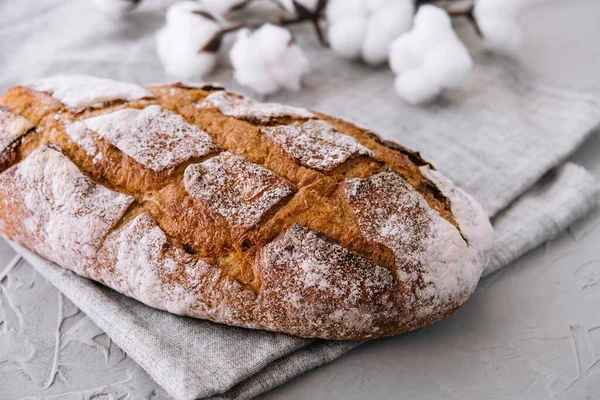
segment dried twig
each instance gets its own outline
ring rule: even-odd
[[[287,18],[283,17],[276,21],[267,21],[259,23],[246,23],[242,22],[235,24],[223,29],[219,32],[201,48],[198,52],[216,52],[220,47],[223,36],[229,33],[235,32],[241,29],[248,29],[252,30],[257,29],[266,23],[272,23],[273,25],[286,26],[309,22],[311,23],[319,41],[322,45],[327,46],[327,42],[323,31],[320,24],[324,17],[324,13],[328,0],[319,0],[314,11],[308,9],[298,2],[294,0],[293,4],[296,12],[294,18]],[[196,11],[195,13],[213,21],[217,20],[211,15],[204,11]],[[251,1],[245,1],[239,8],[248,4]]]

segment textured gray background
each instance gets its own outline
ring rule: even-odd
[[[271,399],[338,398],[404,398],[455,398],[459,399],[554,398],[575,399],[600,398],[600,284],[600,252],[597,246],[600,236],[600,213],[596,212],[570,229],[567,233],[483,281],[474,297],[452,317],[421,331],[368,343],[329,365],[313,371],[263,396]],[[28,398],[78,399],[95,397],[166,398],[164,393],[96,327],[30,267],[24,264],[17,267],[0,284],[0,399]],[[540,4],[525,16],[526,41],[520,57],[527,68],[552,83],[587,89],[600,89],[600,3],[595,0],[572,0]],[[572,159],[600,177],[600,138],[595,134]],[[3,242],[0,246],[0,271],[12,258],[12,251]]]

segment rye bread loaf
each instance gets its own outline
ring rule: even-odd
[[[148,87],[84,76],[44,78],[30,85],[11,88],[0,101],[0,234],[57,264],[152,306],[169,312],[233,325],[329,339],[363,339],[395,334],[427,325],[456,311],[472,293],[488,258],[492,232],[483,208],[414,152],[344,121],[304,109],[253,101],[212,85],[176,84]]]

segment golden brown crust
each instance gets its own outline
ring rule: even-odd
[[[146,88],[156,97],[129,101],[118,99],[96,106],[73,109],[47,94],[24,87],[13,88],[0,98],[0,105],[28,119],[35,127],[8,148],[0,160],[0,234],[47,258],[153,306],[174,312],[229,324],[280,331],[308,337],[358,339],[390,335],[423,326],[453,312],[468,298],[470,285],[425,313],[414,298],[417,288],[402,275],[422,264],[422,255],[415,256],[415,265],[400,265],[396,247],[367,233],[360,212],[347,192],[348,182],[366,182],[391,170],[406,184],[411,196],[422,199],[407,221],[423,219],[426,226],[421,242],[437,237],[436,228],[461,232],[451,201],[420,169],[432,166],[416,153],[342,120],[299,109],[298,117],[262,114],[259,118],[231,117],[206,102],[207,97],[224,89],[214,85],[191,86],[180,83]],[[176,138],[156,148],[141,148],[118,131],[120,120],[106,124],[109,134],[89,129],[91,117],[121,115],[116,111],[128,109],[149,110],[159,105],[210,136],[215,146],[161,170],[139,161],[171,155]],[[67,178],[80,182],[84,177],[90,182],[70,187],[75,197],[112,199],[122,210],[106,221],[106,211],[93,210],[86,217],[107,224],[100,230],[90,233],[96,241],[86,249],[92,262],[77,262],[61,259],[52,246],[55,232],[46,226],[48,219],[76,232],[80,206],[69,203],[66,211],[54,207],[60,199],[54,194],[41,198],[33,210],[24,199],[59,186]],[[335,129],[327,134],[327,151],[315,144],[320,135],[301,131],[302,123],[319,119]],[[49,160],[67,172],[51,181],[31,174],[44,169]],[[22,222],[36,213],[46,214],[33,229]],[[482,268],[483,257],[472,256],[473,269]],[[182,129],[168,126],[166,136]],[[277,113],[277,107],[270,106],[268,113]],[[24,200],[20,203],[13,200],[21,195]],[[486,253],[484,247],[473,254]]]

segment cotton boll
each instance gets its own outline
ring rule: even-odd
[[[234,68],[234,77],[240,85],[252,87],[253,86],[260,87],[266,93],[274,92],[278,90],[278,85],[270,75],[264,71],[264,61],[259,51],[255,47],[251,37],[251,33],[247,28],[238,33],[236,41],[229,52],[231,61]]]
[[[126,14],[130,12],[136,8],[140,1],[138,0],[92,0],[95,6],[101,11],[109,15],[114,16],[120,16]]]
[[[309,61],[299,46],[293,43],[291,33],[285,29],[270,24],[266,24],[253,33],[247,30],[240,31],[235,43],[230,51],[230,57],[234,70],[234,76],[240,85],[249,87],[259,93],[264,94],[270,94],[284,88],[296,90],[300,88],[302,78],[309,69]]]
[[[195,41],[182,40],[177,33],[174,37],[171,31],[164,29],[157,33],[156,37],[158,54],[165,68],[167,75],[176,78],[186,80],[192,80],[196,78],[201,78],[213,71],[216,64],[216,53],[198,53],[198,48]]]
[[[482,33],[484,45],[491,50],[506,54],[513,54],[520,48],[522,41],[522,31],[517,21],[512,19],[507,19],[500,17],[491,16],[481,19],[482,23],[477,22]]]
[[[451,39],[456,37],[452,28],[451,20],[448,14],[441,8],[433,6],[421,6],[414,18],[414,28],[411,33],[415,36],[414,40],[418,42],[420,46],[430,48],[436,46],[444,39],[444,35],[447,34],[451,36]]]
[[[412,23],[414,8],[412,0],[330,0],[327,9],[328,31],[328,38],[333,51],[341,56],[349,58],[359,58],[372,65],[383,63],[388,59],[389,47],[392,41],[401,34],[409,29]]]
[[[474,5],[474,15],[483,37],[484,45],[489,49],[503,53],[511,54],[517,51],[521,44],[522,40],[522,32],[518,21],[521,10],[527,2],[523,0],[477,0]]]
[[[408,71],[417,69],[421,67],[423,56],[422,51],[419,47],[418,41],[412,40],[413,36],[411,32],[402,35],[395,40],[390,47],[390,54],[389,56],[390,66],[393,72],[397,75],[403,74]]]
[[[472,59],[464,46],[460,47],[455,46],[453,42],[437,47],[435,51],[428,52],[423,61],[423,66],[426,77],[427,76],[440,87],[450,88],[458,85],[466,78],[472,67]]]
[[[379,10],[383,9],[392,4],[397,3],[393,0],[364,0],[364,2],[367,8],[370,12],[375,12]]]
[[[274,63],[268,67],[270,75],[273,77],[274,81],[279,83],[283,87],[292,90],[299,90],[301,87],[301,79],[287,79],[291,76],[302,76],[309,68],[309,63],[308,59],[299,46],[291,46],[281,57],[276,64]]]
[[[423,73],[416,70],[412,70],[395,78],[394,87],[399,96],[409,103],[414,105],[428,102],[434,99],[441,91],[441,87],[432,81]]]
[[[184,1],[175,4],[168,9],[166,16],[167,24],[157,32],[156,37],[157,53],[168,75],[175,78],[192,80],[201,78],[213,70],[217,61],[216,53],[207,51],[199,51],[220,32],[221,26],[212,19],[196,12],[205,12],[204,8],[200,7],[195,1]]]
[[[348,18],[340,21],[332,25],[328,30],[328,37],[329,45],[336,54],[346,58],[357,58],[360,56],[365,35],[366,29],[366,19],[358,17],[360,18]]]
[[[395,40],[390,47],[390,66],[396,75],[395,88],[400,97],[412,104],[416,104],[429,101],[439,94],[443,89],[457,86],[465,79],[472,67],[472,60],[466,48],[456,35],[451,26],[450,19],[446,12],[434,6],[421,6],[415,17],[414,27],[412,31],[403,34]]]
[[[204,15],[198,13],[202,13],[202,12],[210,14],[207,9],[201,6],[197,2],[190,0],[178,2],[169,7],[166,13],[166,18],[167,26],[176,27],[184,26],[189,27],[199,27],[202,29],[209,26],[218,25],[212,18],[208,18]]]
[[[388,59],[389,47],[393,40],[400,35],[410,29],[412,23],[413,9],[412,2],[399,1],[389,5],[383,4],[381,9],[372,14],[367,23],[366,32],[363,40],[362,51],[363,58],[368,64],[375,65],[383,63]]]
[[[327,20],[330,24],[349,18],[357,17],[365,19],[368,15],[368,9],[365,3],[365,0],[329,0],[326,9]]]
[[[251,35],[251,39],[257,49],[260,49],[260,53],[263,63],[269,64],[277,61],[278,58],[286,51],[292,40],[291,33],[285,29],[271,24],[266,24]]]
[[[199,79],[207,75],[213,71],[217,63],[216,55],[211,53],[202,53],[193,55],[185,48],[181,49],[176,46],[172,49],[171,54],[179,60],[175,63],[165,64],[165,71],[169,76],[186,80],[190,80]]]
[[[230,59],[233,65],[238,65],[247,64],[247,66],[252,67],[246,69],[256,69],[262,65],[262,61],[253,48],[250,42],[250,37],[251,33],[249,29],[243,29],[237,32],[236,40],[229,53]]]
[[[280,88],[276,81],[267,73],[261,70],[241,69],[234,70],[234,78],[239,84],[250,88],[261,94],[268,94],[277,92]]]
[[[446,11],[438,7],[426,5],[420,7],[418,12],[414,17],[414,23],[415,29],[419,32],[426,32],[432,30],[439,32],[444,32],[451,28],[451,20]]]

